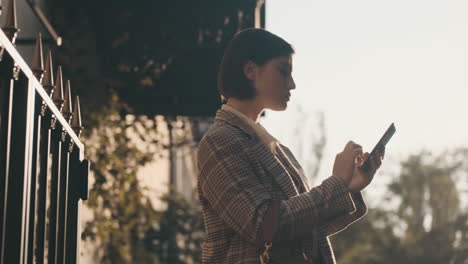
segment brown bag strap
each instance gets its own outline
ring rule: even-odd
[[[280,205],[280,201],[273,201],[268,208],[263,220],[262,233],[263,240],[265,248],[263,252],[259,257],[261,264],[268,264],[270,260],[269,251],[273,244],[274,237],[279,230],[279,223]],[[301,249],[304,260],[308,263],[313,263],[306,254],[304,249]]]
[[[272,242],[279,228],[279,220],[280,206],[280,202],[278,201],[273,201],[270,205],[264,217],[263,222],[263,241],[266,242]]]
[[[267,264],[270,258],[269,253],[269,249],[271,248],[274,237],[277,232],[279,227],[279,223],[280,203],[279,201],[273,201],[270,205],[263,219],[262,234],[264,245],[265,248],[263,252],[260,256],[260,264]]]

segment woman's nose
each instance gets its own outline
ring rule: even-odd
[[[292,77],[290,83],[289,87],[290,85],[290,90],[292,90],[296,88],[295,82],[293,78]]]

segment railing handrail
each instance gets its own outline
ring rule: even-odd
[[[16,49],[2,30],[0,30],[0,43],[13,59],[15,62],[33,85],[35,89],[52,113],[57,119],[59,121],[63,128],[71,138],[78,149],[79,147],[79,152],[80,160],[84,159],[84,145],[74,131],[70,125],[65,119],[45,90],[42,85],[37,79],[28,65],[20,55]]]

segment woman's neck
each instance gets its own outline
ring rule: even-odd
[[[234,98],[229,98],[226,104],[234,108],[245,115],[256,123],[264,109],[257,101],[253,100],[241,100]]]

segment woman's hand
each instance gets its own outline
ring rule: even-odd
[[[367,152],[361,156],[357,157],[354,168],[353,175],[348,185],[348,189],[352,192],[359,192],[369,185],[373,178],[377,170],[381,166],[385,153],[385,148],[383,148],[378,150],[376,154],[370,157]],[[367,158],[370,158],[371,165],[368,170],[362,170],[361,166]]]
[[[335,160],[333,168],[333,175],[341,178],[345,183],[348,187],[354,177],[356,166],[356,161],[362,154],[362,147],[350,140],[346,145],[343,151],[337,154]]]

